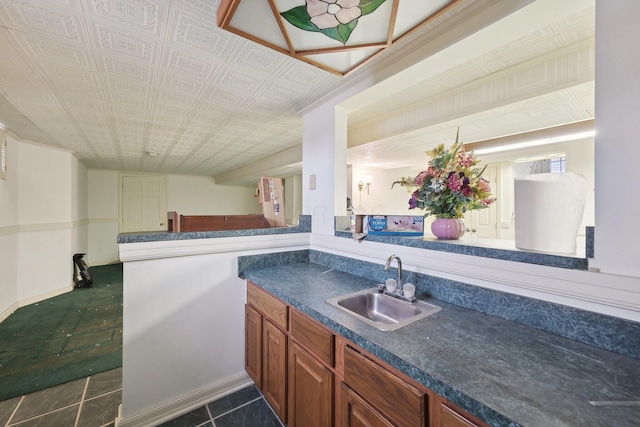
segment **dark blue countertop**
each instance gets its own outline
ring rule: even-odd
[[[375,287],[376,281],[336,270],[319,264],[297,260],[295,264],[271,266],[252,265],[242,271],[243,275],[289,304],[310,316],[451,401],[494,426],[584,427],[589,426],[637,427],[640,423],[640,407],[594,407],[588,401],[640,401],[640,361],[632,358],[510,321],[431,298],[426,300],[443,307],[441,312],[392,332],[382,332],[324,302],[328,298]]]

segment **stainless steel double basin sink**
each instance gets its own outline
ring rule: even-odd
[[[327,299],[326,302],[350,314],[363,322],[383,331],[393,331],[416,321],[441,311],[441,307],[419,300],[413,303],[409,303],[378,292],[375,288],[365,290],[341,296]]]

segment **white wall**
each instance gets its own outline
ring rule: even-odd
[[[302,176],[299,175],[284,178],[284,184],[285,192],[284,196],[285,200],[285,209],[286,225],[297,225],[302,211]]]
[[[92,170],[88,170],[88,190],[89,240],[86,261],[89,265],[103,265],[113,263],[118,261],[117,247],[119,200],[118,185],[118,172],[111,170]]]
[[[424,211],[414,209],[410,211],[408,202],[411,196],[411,192],[407,191],[407,187],[403,187],[396,185],[392,190],[391,185],[402,177],[415,176],[420,172],[416,169],[407,167],[391,169],[385,169],[369,167],[354,164],[351,169],[352,173],[351,185],[352,203],[357,214],[390,215],[409,215],[420,216],[424,214]],[[358,185],[360,181],[367,174],[371,174],[372,180],[368,193],[365,188],[361,193],[358,189]],[[425,166],[427,159],[425,156]]]
[[[605,0],[596,0],[596,82],[595,86],[596,164],[595,187],[596,199],[595,256],[594,265],[604,272],[640,277],[640,262],[638,262],[640,234],[637,224],[637,218],[640,211],[640,199],[637,195],[637,175],[640,156],[640,145],[638,141],[638,100],[640,96],[640,34],[637,30],[637,18],[640,14],[640,3],[636,0],[621,0],[613,2]]]
[[[167,179],[167,201],[168,211],[176,211],[183,215],[253,214],[262,212],[257,198],[253,197],[255,189],[251,187],[239,186],[217,185],[213,178],[204,176],[172,175],[165,175]],[[118,228],[119,194],[118,185],[120,172],[113,170],[92,170],[88,170],[89,230],[89,245],[86,259],[89,265],[103,265],[119,261],[117,242]]]
[[[18,164],[18,143],[11,135],[7,135],[7,179],[0,179],[0,272],[1,276],[0,283],[0,321],[7,317],[17,306],[18,297],[17,264],[18,230],[18,181],[17,176],[14,172]]]
[[[168,210],[177,212],[183,215],[213,215],[236,214],[254,214],[261,213],[261,208],[257,197],[254,197],[255,188],[250,187],[226,185],[217,185],[213,177],[178,175],[168,175]]]
[[[89,235],[88,208],[88,171],[80,161],[74,156],[71,157],[71,209],[70,213],[73,224],[71,239],[71,249],[73,253],[86,253],[88,249]]]
[[[86,169],[71,153],[53,148],[24,142],[10,135],[8,151],[8,175],[6,180],[0,182],[0,203],[2,207],[0,217],[0,263],[3,279],[0,283],[0,319],[4,318],[19,306],[29,304],[71,290],[73,282],[72,255],[77,251],[86,249],[88,236],[86,225],[87,203],[85,185]]]

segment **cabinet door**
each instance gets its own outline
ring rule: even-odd
[[[267,320],[263,318],[263,336],[262,340],[263,348],[262,371],[263,369],[262,388],[263,394],[281,420],[286,423],[286,408],[287,358],[287,338],[285,334]]]
[[[262,316],[248,305],[245,305],[245,370],[254,381],[258,388],[262,390],[262,372],[261,368],[262,364]]]
[[[341,410],[340,408],[341,427],[395,427],[387,420],[378,412],[344,384],[342,384],[341,391]]]
[[[334,376],[331,371],[313,358],[297,344],[291,342],[289,357],[289,427],[333,427],[334,385]]]

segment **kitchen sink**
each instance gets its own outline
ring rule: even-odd
[[[332,298],[326,300],[326,302],[352,315],[362,321],[382,331],[393,331],[423,318],[441,311],[441,307],[419,300],[413,303],[409,303],[378,292],[376,289],[368,289],[359,292]]]

